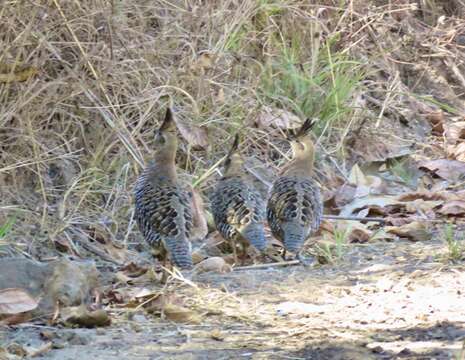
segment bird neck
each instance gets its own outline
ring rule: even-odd
[[[314,168],[314,160],[315,156],[313,143],[309,137],[308,137],[300,141],[293,143],[292,146],[294,154],[293,158],[289,164],[283,169],[282,173],[288,175],[311,176]]]
[[[171,147],[166,147],[155,152],[152,163],[149,167],[150,177],[156,179],[162,178],[168,180],[170,180],[174,182],[177,181],[177,175],[175,162],[176,152],[176,147],[169,146]]]
[[[243,161],[239,154],[233,154],[229,159],[227,165],[224,170],[224,174],[223,176],[224,178],[236,176],[240,176],[244,174]]]

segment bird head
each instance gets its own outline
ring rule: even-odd
[[[293,153],[293,159],[292,164],[295,164],[295,168],[306,172],[310,172],[313,170],[315,147],[312,139],[311,130],[314,125],[316,121],[312,119],[307,119],[297,131],[291,131],[287,138],[290,142]]]
[[[168,107],[166,111],[164,120],[159,128],[155,130],[155,137],[156,157],[163,161],[168,159],[162,159],[165,157],[170,157],[176,154],[177,144],[176,126],[171,109]]]

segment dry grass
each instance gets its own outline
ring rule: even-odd
[[[152,132],[169,101],[174,104],[178,116],[192,124],[209,127],[209,149],[196,150],[187,142],[182,142],[177,162],[185,177],[205,194],[209,189],[232,133],[243,132],[246,153],[265,162],[272,171],[286,158],[287,151],[279,129],[250,129],[251,124],[268,108],[283,109],[300,117],[319,117],[318,143],[321,150],[318,175],[328,189],[332,186],[330,180],[346,172],[348,155],[368,154],[357,139],[363,139],[367,124],[385,138],[389,152],[389,142],[405,133],[399,130],[387,130],[393,120],[419,122],[412,110],[423,115],[438,107],[458,112],[463,109],[463,93],[453,97],[461,83],[463,52],[453,53],[452,44],[463,22],[448,18],[447,29],[432,27],[420,32],[439,35],[434,43],[429,36],[422,44],[418,55],[400,51],[419,39],[399,34],[418,22],[408,22],[419,13],[405,2],[376,1],[368,8],[358,1],[282,1],[260,0],[208,2],[174,1],[39,1],[10,1],[1,10],[0,41],[3,51],[0,55],[1,72],[14,78],[0,78],[0,211],[0,225],[16,218],[14,225],[1,239],[1,254],[44,256],[55,248],[85,256],[86,251],[79,242],[92,238],[126,247],[139,241],[132,217],[131,186],[152,149]],[[429,80],[428,63],[438,61],[434,54],[450,64],[448,74],[436,74],[436,78],[453,77],[443,98],[436,96],[446,86],[441,82],[432,92],[420,87],[429,81],[412,81],[407,70],[417,71]],[[417,67],[404,65],[411,54],[408,65],[424,57]],[[427,15],[437,20],[431,10]]]

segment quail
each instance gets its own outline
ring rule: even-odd
[[[235,260],[237,264],[237,252],[236,248],[239,244],[242,254],[242,259],[246,256],[248,247],[252,245],[258,252],[263,253],[266,248],[266,242],[264,230],[264,223],[266,220],[266,204],[259,191],[255,188],[244,167],[244,161],[238,149],[239,141],[238,135],[236,135],[232,146],[226,158],[224,165],[224,172],[222,177],[218,182],[210,200],[214,221],[217,229],[226,241],[228,241],[233,249]]]
[[[145,169],[136,182],[134,190],[135,196],[135,216],[138,226],[146,241],[159,255],[164,265],[169,258],[173,265],[181,269],[188,269],[192,268],[191,244],[190,239],[193,229],[193,212],[189,192],[178,182],[175,160],[177,145],[176,125],[171,111],[168,107],[164,120],[159,128],[155,132],[155,150],[152,161]]]
[[[323,206],[319,186],[312,176],[314,163],[314,146],[310,132],[313,122],[308,118],[298,131],[293,133],[288,137],[293,151],[293,158],[282,170],[280,175],[272,185],[267,205],[267,219],[273,236],[283,243],[285,251],[294,253],[304,266],[310,264],[303,256],[301,252],[305,242],[311,234],[318,230],[322,219]]]

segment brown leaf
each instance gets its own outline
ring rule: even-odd
[[[347,205],[341,210],[340,215],[344,216],[348,216],[352,215],[356,211],[358,211],[367,208],[372,209],[376,209],[380,212],[384,212],[383,208],[390,205],[397,205],[402,204],[394,196],[390,196],[386,195],[387,196],[368,196],[361,198],[355,199],[354,201]]]
[[[432,238],[432,234],[428,226],[423,222],[418,221],[414,221],[407,224],[400,226],[396,226],[386,227],[386,232],[394,234],[400,237],[407,238],[413,241],[427,241]]]
[[[455,181],[459,180],[464,176],[465,172],[465,162],[455,160],[441,159],[436,159],[438,160],[425,161],[419,162],[419,168],[422,169],[427,170],[432,173],[443,179],[450,181]]]
[[[78,326],[89,328],[107,326],[111,324],[111,320],[107,312],[101,309],[93,311],[89,311],[85,306],[81,305],[81,306],[70,307],[62,309],[62,317],[63,321],[66,325],[73,326],[77,325]]]
[[[460,141],[465,139],[465,121],[459,121],[457,122],[449,123],[446,127],[445,133],[445,137],[448,144],[452,144],[453,145]]]
[[[383,193],[383,189],[384,185],[382,179],[378,177],[364,174],[356,163],[352,168],[349,177],[349,181],[354,185],[356,185],[356,188],[354,196],[355,198],[366,196],[372,194],[378,194]]]
[[[213,339],[219,341],[223,341],[225,338],[224,334],[219,329],[215,329],[211,331],[210,336]]]
[[[336,228],[333,232],[337,231],[343,233],[345,237],[345,241],[348,243],[365,243],[369,241],[374,233],[368,228],[368,225],[358,222],[342,220],[338,220],[336,224]]]
[[[416,213],[419,211],[426,213],[443,204],[443,201],[439,200],[434,201],[430,200],[431,201],[426,201],[422,199],[417,199],[415,200],[406,204],[406,209],[407,211],[412,213]]]
[[[256,127],[264,129],[274,128],[283,129],[291,129],[300,127],[303,121],[297,116],[287,111],[281,109],[273,108],[268,106],[264,106],[259,114],[253,122]]]
[[[182,306],[173,304],[168,302],[163,308],[162,312],[166,318],[170,320],[175,322],[195,324],[201,324],[201,316],[189,309]]]
[[[191,207],[193,211],[193,227],[191,241],[203,241],[208,233],[208,228],[207,219],[205,213],[204,205],[203,200],[198,191],[190,186],[191,202]]]
[[[0,314],[12,315],[33,310],[38,306],[38,301],[33,298],[28,292],[22,289],[18,288],[8,288],[6,289],[0,290]]]
[[[439,211],[439,213],[443,214],[444,215],[461,215],[465,214],[465,201],[461,200],[454,200],[456,201],[452,201],[445,203]]]
[[[208,272],[225,273],[230,272],[232,271],[232,267],[228,264],[226,262],[223,258],[219,257],[210,257],[212,258],[208,258],[196,265],[195,270],[198,273]]]
[[[447,152],[450,157],[456,159],[456,160],[461,162],[465,162],[465,142],[461,142],[456,145],[451,145],[447,147]]]
[[[427,201],[434,200],[440,201],[438,200],[445,200],[446,198],[444,195],[437,192],[433,192],[424,190],[425,191],[418,191],[399,195],[397,199],[402,202],[406,202],[413,201],[420,199]]]
[[[130,262],[122,268],[121,267],[121,271],[125,273],[128,277],[138,277],[144,274],[148,271],[148,268],[146,267],[141,266],[133,262]]]
[[[444,131],[444,122],[445,124],[444,114],[442,110],[437,110],[439,111],[435,111],[431,112],[425,116],[428,121],[429,121],[432,127],[432,133],[437,136],[443,135]]]
[[[194,150],[203,149],[207,148],[208,144],[208,132],[206,127],[200,127],[181,119],[177,116],[174,115],[173,118],[175,122],[180,134],[188,143]]]
[[[0,321],[0,325],[6,325],[4,326],[10,325],[14,325],[22,323],[27,322],[32,319],[32,314],[30,313],[20,313],[16,314],[7,316]],[[4,317],[0,315],[0,318]]]

